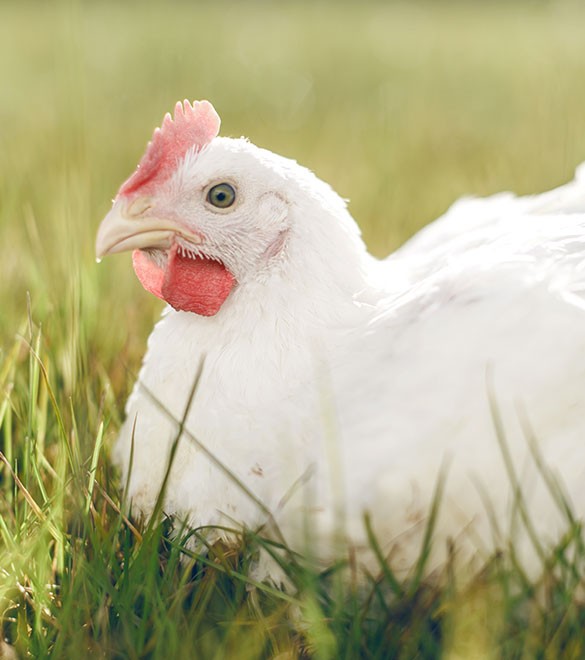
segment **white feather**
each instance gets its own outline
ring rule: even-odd
[[[292,547],[305,551],[307,524],[313,549],[326,562],[352,545],[359,550],[367,547],[363,516],[370,513],[376,533],[396,568],[405,570],[416,560],[439,472],[445,466],[445,491],[435,533],[433,567],[444,560],[447,539],[452,537],[462,558],[486,557],[513,535],[520,555],[534,571],[536,553],[520,518],[493,421],[494,407],[502,420],[506,441],[535,531],[545,548],[559,539],[567,524],[536,465],[528,438],[533,437],[550,470],[559,477],[578,517],[585,514],[585,188],[583,177],[555,191],[521,199],[509,194],[461,201],[382,263],[368,255],[343,201],[308,171],[245,142],[221,138],[198,156],[184,160],[165,195],[187,214],[194,201],[186,192],[216,179],[237,180],[243,200],[240,209],[213,221],[193,211],[199,229],[208,237],[205,253],[226,263],[240,282],[216,316],[207,318],[167,309],[155,327],[116,447],[116,457],[127,476],[133,424],[136,444],[128,490],[135,506],[149,513],[157,496],[177,426],[152,398],[151,394],[180,421],[201,359],[204,370],[187,422],[188,431],[273,512]],[[169,481],[164,510],[187,518],[191,525],[258,526],[267,514],[186,435],[182,436]],[[265,258],[265,245],[281,234],[286,237],[282,251]]]

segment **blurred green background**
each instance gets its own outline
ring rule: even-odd
[[[153,130],[178,99],[210,98],[223,119],[223,135],[240,136],[306,164],[347,199],[372,253],[383,257],[464,194],[482,195],[507,189],[523,193],[544,191],[570,179],[576,165],[585,159],[585,6],[576,2],[353,2],[233,1],[23,2],[0,0],[0,448],[29,491],[17,490],[7,468],[0,465],[0,628],[23,657],[187,657],[195,649],[203,657],[275,657],[252,655],[251,645],[279,650],[271,635],[297,646],[288,615],[250,616],[246,586],[236,590],[229,581],[215,589],[216,571],[203,574],[202,582],[185,582],[177,564],[159,571],[159,537],[133,542],[117,511],[119,484],[106,459],[149,334],[163,303],[143,290],[133,274],[127,253],[94,263],[94,234],[119,186],[136,165]],[[503,657],[583,657],[583,608],[573,606],[575,577],[561,552],[551,567],[571,577],[559,591],[534,589],[521,574],[455,600],[450,591],[399,602],[393,615],[370,620],[370,610],[354,602],[314,610],[315,630],[303,627],[319,658],[340,657],[326,649],[337,648],[347,657],[386,657],[389,637],[406,658],[423,657],[413,649],[443,648],[437,634],[445,634],[445,657],[490,657],[489,644]],[[458,637],[476,644],[456,654]]]
[[[152,131],[178,99],[210,98],[223,118],[223,135],[248,136],[253,142],[301,161],[345,196],[372,252],[383,257],[460,196],[510,189],[523,193],[542,191],[571,178],[575,165],[585,158],[585,10],[577,3],[351,2],[157,2],[97,3],[68,1],[53,3],[2,3],[0,17],[0,339],[11,337],[26,314],[28,290],[34,318],[50,328],[78,317],[80,339],[73,351],[94,349],[107,368],[124,349],[135,361],[162,303],[144,293],[132,274],[127,255],[110,259],[98,267],[93,260],[94,233],[121,181],[133,170]]]

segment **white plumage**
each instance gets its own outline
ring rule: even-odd
[[[237,282],[210,316],[167,308],[153,332],[114,452],[126,480],[134,428],[135,445],[128,492],[135,506],[149,514],[156,499],[178,426],[160,406],[181,420],[201,361],[204,367],[185,428],[273,513],[292,548],[304,550],[309,526],[312,548],[325,562],[340,553],[367,547],[363,516],[368,511],[379,540],[396,569],[406,569],[416,560],[439,474],[444,469],[444,493],[435,531],[433,566],[443,561],[447,538],[452,538],[463,562],[472,556],[483,559],[513,536],[516,549],[531,570],[537,567],[534,548],[521,518],[511,482],[517,478],[536,533],[545,549],[558,540],[568,523],[534,459],[541,455],[579,517],[585,513],[585,186],[582,176],[556,191],[522,199],[509,194],[461,201],[385,261],[376,261],[367,252],[344,202],[325,184],[297,164],[240,140],[214,137],[217,126],[198,143],[188,144],[169,168],[138,187],[123,187],[97,238],[99,255],[138,246],[149,259],[142,282],[173,269],[168,250],[219,260]],[[191,526],[219,525],[256,527],[266,521],[266,512],[189,437],[182,435],[168,484],[164,510],[188,519]],[[210,122],[210,105],[186,103],[175,110],[175,121]],[[214,209],[207,192],[219,182],[228,182],[237,195],[233,207]],[[515,476],[509,475],[493,417],[501,421]],[[137,228],[146,217],[150,233]],[[154,240],[156,220],[164,223]]]

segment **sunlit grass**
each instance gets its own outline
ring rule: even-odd
[[[222,115],[224,135],[242,135],[308,165],[346,197],[372,251],[382,257],[462,194],[483,194],[504,189],[535,193],[565,181],[585,154],[585,13],[572,3],[537,5],[322,3],[67,3],[5,3],[0,10],[0,502],[0,602],[4,635],[23,657],[273,657],[285,652],[322,658],[505,657],[582,657],[584,614],[578,598],[583,558],[580,527],[569,519],[567,536],[551,558],[543,581],[534,586],[508,557],[497,557],[472,585],[459,585],[447,570],[440,584],[397,580],[385,565],[363,585],[340,579],[342,567],[320,575],[300,560],[285,566],[295,590],[287,594],[251,583],[247,570],[267,541],[249,534],[238,553],[218,545],[198,558],[165,525],[146,528],[126,518],[108,452],[123,414],[123,405],[161,303],[143,292],[123,256],[98,267],[93,257],[93,234],[121,180],[133,169],[154,126],[179,98],[210,98]]]

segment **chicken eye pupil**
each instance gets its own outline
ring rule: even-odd
[[[214,186],[209,190],[207,198],[210,204],[219,208],[226,208],[232,205],[235,201],[236,193],[233,187],[227,183],[221,183]]]

